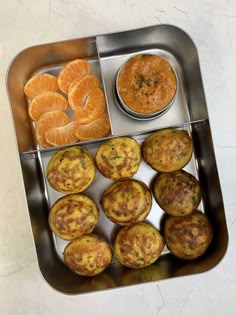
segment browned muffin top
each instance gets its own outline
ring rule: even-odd
[[[143,159],[154,169],[160,172],[170,172],[178,170],[184,167],[189,161],[192,155],[193,148],[192,141],[187,131],[173,128],[168,128],[166,129],[161,129],[153,133],[144,140],[141,147]]]
[[[101,203],[104,212],[109,219],[117,224],[124,225],[142,221],[147,216],[151,209],[152,203],[152,197],[149,189],[143,182],[130,179],[118,181],[110,185],[104,192],[102,196]]]

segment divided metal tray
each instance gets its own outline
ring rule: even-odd
[[[17,55],[10,65],[7,78],[7,86],[13,117],[30,217],[40,270],[48,283],[57,290],[64,293],[75,294],[119,287],[204,272],[214,267],[223,257],[227,248],[228,238],[223,202],[217,170],[206,104],[200,70],[197,49],[188,35],[177,27],[169,25],[158,25],[141,29],[47,44],[28,48]],[[50,158],[59,148],[42,149],[34,142],[34,127],[29,119],[27,110],[28,106],[23,90],[24,85],[33,74],[44,72],[57,74],[62,65],[76,58],[86,58],[93,65],[93,72],[101,78],[107,101],[107,110],[111,124],[111,136],[128,135],[133,137],[141,144],[144,138],[153,131],[165,127],[177,127],[187,130],[193,139],[194,147],[193,157],[185,169],[195,175],[200,181],[203,196],[200,208],[209,218],[212,223],[214,231],[214,240],[205,255],[195,261],[183,261],[176,258],[165,248],[160,258],[151,266],[140,269],[129,269],[120,265],[114,258],[109,268],[99,275],[92,278],[81,277],[71,272],[63,263],[63,251],[67,242],[55,237],[48,226],[48,212],[52,204],[62,195],[54,190],[49,186],[45,177],[45,169]],[[115,75],[121,64],[133,54],[145,52],[152,53],[162,56],[169,61],[177,74],[178,82],[178,91],[173,105],[166,113],[156,119],[148,121],[138,121],[126,116],[118,107],[114,99],[112,86]],[[105,178],[97,171],[95,181],[84,193],[92,197],[99,206],[101,194],[111,181]],[[96,231],[102,234],[111,242],[118,227],[107,219],[100,208],[100,218]],[[139,171],[133,178],[142,180],[149,185],[156,174],[146,163],[142,162]],[[153,199],[153,206],[147,220],[159,229],[163,213]],[[104,139],[100,139],[78,144],[85,146],[94,155],[98,147]]]

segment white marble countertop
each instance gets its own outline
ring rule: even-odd
[[[174,0],[147,0],[143,1],[127,0],[118,1],[112,0],[43,0],[39,1],[23,0],[2,0],[0,12],[0,201],[1,205],[0,218],[0,315],[17,314],[31,315],[90,314],[127,314],[131,315],[178,314],[235,314],[236,300],[236,256],[235,252],[236,236],[236,178],[235,174],[236,164],[236,107],[235,103],[236,91],[235,75],[236,71],[236,2],[232,0]],[[229,234],[229,245],[226,255],[219,265],[210,271],[196,276],[190,276],[91,294],[68,296],[56,292],[47,285],[40,274],[37,262],[29,219],[13,125],[5,85],[5,77],[8,65],[17,53],[28,46],[92,35],[138,28],[161,23],[173,24],[183,29],[192,37],[198,48],[201,68],[211,125],[218,168],[224,200]]]

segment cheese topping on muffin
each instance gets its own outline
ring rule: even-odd
[[[47,171],[47,178],[50,185],[56,190],[65,193],[71,193],[69,194],[80,192],[84,190],[89,186],[90,186],[95,176],[95,165],[91,155],[87,150],[79,146],[75,146],[73,147],[67,148],[59,151],[52,157],[48,164]]]
[[[92,232],[98,221],[99,215],[98,209],[94,201],[90,198],[84,195],[80,194],[76,194],[72,195],[68,195],[59,199],[52,207],[49,214],[49,223],[50,227],[55,234],[62,238],[67,240],[71,240],[83,234]]]
[[[142,221],[149,213],[151,209],[152,203],[152,197],[150,192],[147,186],[142,182],[136,180],[129,179],[118,181],[109,186],[104,192],[102,196],[101,204],[104,212],[109,219],[114,222],[121,225],[125,225],[133,223]]]
[[[99,170],[105,177],[115,180],[129,178],[133,176],[137,172],[141,162],[141,153],[140,148],[137,142],[133,138],[124,136],[125,137],[118,137],[110,139],[104,142],[99,148],[96,154],[96,163]]]
[[[156,178],[154,184],[154,196],[157,202],[162,209],[168,214],[176,216],[180,216],[189,214],[195,210],[198,206],[200,202],[201,198],[201,194],[200,185],[197,179],[191,174],[183,170],[178,171],[169,173],[159,173]]]
[[[192,155],[193,147],[192,140],[189,135],[187,131],[173,128],[168,128],[156,131],[146,138],[142,144],[142,155],[144,160],[155,170],[162,172],[172,172],[180,169],[184,167],[189,161]]]
[[[116,237],[114,245],[114,252],[116,257],[120,263],[128,267],[133,268],[139,268],[147,266],[153,263],[157,260],[161,253],[164,246],[164,242],[163,238],[159,232],[151,224],[147,223],[135,223],[135,224],[124,227],[119,231]]]
[[[194,212],[188,215],[179,217],[169,216],[166,220],[164,226],[164,235],[167,247],[173,255],[182,259],[189,260],[195,259],[204,254],[209,246],[211,242],[213,237],[213,233],[211,225],[206,215],[198,211],[194,211]]]
[[[99,235],[93,233],[83,235],[72,241],[66,246],[64,253],[64,260],[67,266],[74,272],[79,275],[86,276],[94,276],[100,273],[107,268],[111,261],[112,257],[112,251],[110,246],[106,239]]]

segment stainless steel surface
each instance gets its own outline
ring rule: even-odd
[[[10,66],[7,83],[18,143],[22,169],[31,222],[40,269],[47,282],[57,290],[64,293],[75,294],[119,287],[191,274],[195,274],[206,271],[214,267],[223,257],[227,247],[228,237],[223,202],[217,170],[199,65],[197,50],[190,38],[181,30],[173,26],[165,25],[160,25],[138,30],[44,45],[29,48],[18,55]],[[49,158],[58,148],[42,150],[36,147],[33,141],[33,134],[27,112],[27,101],[23,94],[23,86],[32,74],[42,71],[51,72],[57,71],[66,62],[79,57],[88,59],[96,64],[101,71],[102,78],[112,125],[112,136],[128,134],[136,138],[140,144],[151,131],[168,126],[174,126],[188,130],[192,137],[194,145],[194,154],[190,162],[185,169],[199,178],[203,194],[203,199],[200,207],[202,211],[206,213],[212,222],[214,231],[214,239],[207,253],[197,260],[190,262],[182,261],[173,257],[166,248],[158,261],[150,267],[139,270],[131,270],[122,266],[114,259],[110,267],[103,273],[93,278],[80,277],[72,273],[63,263],[62,254],[66,242],[54,236],[48,225],[48,212],[50,207],[61,194],[56,192],[49,186],[45,177],[45,171]],[[112,92],[112,85],[113,77],[123,60],[134,53],[145,51],[159,53],[170,61],[177,74],[179,86],[175,101],[170,110],[161,117],[151,121],[136,121],[123,114],[116,106]],[[94,182],[84,193],[94,198],[99,205],[102,190],[111,182],[98,172]],[[118,227],[107,219],[100,208],[101,216],[96,230],[104,235],[112,242],[116,231]],[[142,162],[140,169],[134,177],[151,185],[153,179],[156,174],[146,163]],[[147,219],[158,228],[162,229],[163,213],[153,199],[153,207]],[[103,139],[82,144],[94,155],[97,148]],[[98,52],[93,47],[96,40]]]

